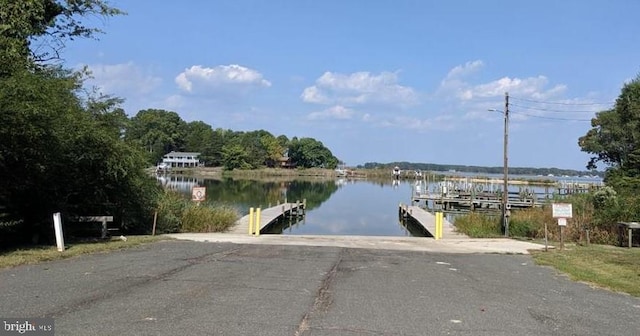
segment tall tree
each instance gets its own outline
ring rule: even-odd
[[[121,10],[110,6],[108,2],[103,0],[19,0],[0,0],[0,76],[8,74],[16,70],[42,65],[49,61],[60,59],[60,52],[63,48],[66,41],[81,37],[86,38],[94,38],[103,31],[99,28],[87,26],[82,19],[88,16],[106,17],[124,14]],[[34,41],[38,41],[37,48],[30,47]]]
[[[328,168],[332,169],[336,167],[339,161],[323,143],[312,138],[299,138],[293,137],[289,144],[289,157],[295,162],[297,166],[307,168],[317,167],[320,168]]]
[[[201,152],[200,159],[204,162],[206,166],[214,166],[220,163],[222,145],[218,136],[211,126],[201,121],[195,121],[187,124],[186,127],[185,150],[192,152]]]
[[[118,100],[101,99],[84,101],[77,95],[82,84],[80,74],[65,70],[52,60],[61,61],[58,53],[66,41],[79,37],[93,37],[100,30],[83,25],[82,16],[109,16],[122,13],[101,0],[68,0],[64,1],[44,0],[0,0],[0,107],[0,204],[0,208],[11,221],[14,230],[26,236],[36,236],[40,233],[50,234],[51,213],[60,211],[65,215],[97,213],[114,215],[119,220],[126,216],[129,224],[142,223],[148,216],[156,185],[143,171],[143,155],[134,147],[122,140],[121,135],[126,126],[124,112],[117,107]],[[39,46],[49,46],[49,50],[29,48],[36,39]],[[0,232],[0,240],[7,236]],[[0,225],[0,230],[7,226]]]
[[[579,139],[579,145],[583,151],[594,155],[588,163],[587,168],[596,168],[598,162],[604,163],[608,168],[605,178],[608,183],[626,188],[631,187],[640,190],[640,74],[635,79],[625,84],[612,109],[597,113],[591,122],[592,128],[584,136]]]
[[[127,140],[135,142],[139,144],[147,151],[150,165],[158,162],[164,154],[173,151],[180,151],[184,149],[184,143],[187,133],[187,125],[176,112],[156,109],[139,110],[138,114],[131,119],[130,127],[126,135]]]

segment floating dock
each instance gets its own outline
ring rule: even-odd
[[[411,206],[400,204],[399,208],[399,212],[401,216],[412,219],[421,226],[433,237],[435,237],[436,227],[436,216],[422,208],[417,206]],[[442,239],[460,239],[469,238],[466,235],[456,232],[454,225],[445,218],[444,219],[442,227],[443,230],[442,235]]]
[[[299,201],[295,203],[285,203],[264,209],[260,209],[260,218],[259,222],[260,232],[268,226],[272,224],[281,218],[290,217],[296,217],[305,216],[306,200],[301,202]],[[241,234],[249,234],[249,225],[251,214],[248,214],[239,219],[234,226],[229,229],[226,233]],[[257,218],[257,211],[253,213],[254,217],[254,225]]]

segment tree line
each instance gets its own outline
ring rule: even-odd
[[[424,163],[398,162],[385,163],[369,162],[358,167],[369,169],[385,169],[390,170],[397,166],[403,170],[429,171],[450,172],[478,173],[481,174],[502,174],[504,167],[494,167],[444,164]],[[508,167],[509,174],[517,175],[542,176],[546,176],[550,175],[557,176],[604,176],[604,172],[594,170],[582,171],[569,169],[551,168],[515,167]]]
[[[125,141],[135,144],[144,149],[148,164],[158,163],[167,152],[175,151],[198,152],[200,160],[207,166],[221,166],[227,169],[254,169],[264,167],[276,167],[283,157],[287,157],[296,167],[305,168],[321,167],[334,169],[339,161],[323,143],[315,139],[307,137],[294,137],[290,139],[284,135],[275,136],[266,130],[246,131],[235,131],[221,128],[213,129],[211,125],[201,121],[185,122],[176,112],[157,109],[140,110],[134,117],[128,119],[123,111],[118,111],[117,116],[120,120],[118,124]]]

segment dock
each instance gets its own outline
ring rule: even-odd
[[[399,211],[401,216],[413,219],[418,224],[424,228],[432,237],[435,235],[436,225],[436,216],[421,207],[404,205],[399,205]],[[456,232],[454,225],[445,218],[444,217],[442,239],[460,239],[469,238],[466,235]]]
[[[285,203],[260,210],[260,233],[267,227],[282,218],[290,217],[296,217],[305,216],[306,200],[301,201],[303,202],[298,201],[295,203]],[[249,234],[249,223],[250,215],[248,214],[238,220],[233,227],[232,226],[226,233],[239,234]],[[256,215],[254,212],[254,220]]]

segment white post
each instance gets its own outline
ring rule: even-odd
[[[60,212],[58,212],[53,214],[54,228],[54,229],[56,240],[57,247],[58,251],[62,252],[65,250],[63,233],[61,216]]]

